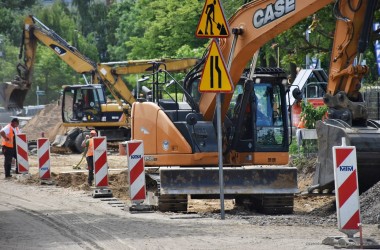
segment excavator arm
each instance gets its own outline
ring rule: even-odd
[[[335,3],[334,9],[334,13],[337,19],[330,65],[330,75],[327,87],[327,93],[324,100],[329,109],[329,117],[333,119],[338,119],[342,120],[350,125],[366,125],[368,114],[363,98],[360,92],[362,78],[369,72],[369,68],[365,65],[361,65],[364,51],[367,47],[370,31],[372,26],[374,10],[376,9],[377,1],[344,1],[340,0]]]
[[[94,76],[96,68],[96,64],[88,58],[80,53],[77,49],[69,44],[52,30],[50,29],[33,16],[27,16],[24,21],[24,25],[22,35],[22,41],[19,58],[22,62],[17,67],[18,71],[18,75],[15,80],[2,84],[0,88],[0,93],[4,107],[9,108],[16,108],[21,109],[27,93],[30,89],[32,84],[32,77],[38,41],[44,44],[49,48],[75,71],[82,74],[90,74]]]

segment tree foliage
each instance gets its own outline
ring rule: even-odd
[[[168,57],[176,58],[185,57],[201,57],[204,53],[209,40],[196,38],[195,33],[200,16],[205,2],[198,0],[124,0],[120,1],[106,0],[73,0],[71,6],[67,6],[63,0],[56,0],[52,5],[41,5],[42,1],[36,0],[1,0],[0,5],[0,14],[2,18],[0,24],[0,51],[4,54],[0,58],[0,80],[7,81],[12,80],[16,72],[16,68],[23,21],[26,15],[33,14],[50,28],[89,58],[96,62],[119,61],[138,59],[148,59]],[[313,16],[308,17],[292,28],[285,31],[261,48],[259,66],[274,66],[278,64],[290,74],[296,75],[296,68],[306,68],[305,61],[306,56],[318,58],[323,69],[328,69],[331,51],[333,35],[336,20],[333,14],[333,5],[328,5]],[[37,86],[46,91],[46,96],[40,101],[49,102],[57,98],[62,84],[67,84],[83,82],[82,77],[78,75],[53,53],[43,45],[38,45],[32,88],[28,97],[26,104],[34,104],[36,98],[34,92]],[[249,1],[244,0],[232,1],[221,0],[225,16],[227,20],[235,13],[237,9]],[[371,69],[371,74],[367,79],[372,82],[377,79],[377,71],[372,43],[364,56]],[[306,39],[306,29],[311,31]],[[375,17],[380,16],[376,11]]]
[[[314,129],[317,121],[322,120],[325,115],[326,117],[326,113],[328,109],[326,105],[315,107],[309,102],[305,102],[304,100],[301,104],[301,111],[302,109],[300,116],[301,120],[305,123],[305,128],[310,129]]]

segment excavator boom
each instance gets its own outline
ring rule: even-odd
[[[34,65],[37,46],[37,42],[39,41],[48,47],[64,61],[74,70],[78,73],[83,74],[93,74],[97,64],[83,55],[74,47],[70,45],[52,30],[47,27],[34,16],[27,16],[24,21],[24,25],[22,35],[22,43],[20,47],[20,58],[23,62],[17,66],[18,72],[16,79],[10,82],[3,83],[0,87],[0,93],[1,101],[6,109],[10,109],[14,108],[18,109],[22,109],[25,98],[27,93],[30,89],[32,84],[32,77]]]

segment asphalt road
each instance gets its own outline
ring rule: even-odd
[[[150,249],[333,249],[333,247],[320,244],[326,236],[342,235],[335,227],[314,225],[304,226],[278,226],[274,225],[260,226],[250,224],[248,220],[240,219],[231,219],[221,220],[217,218],[203,217],[198,214],[182,214],[154,212],[150,213],[131,213],[124,210],[124,206],[107,201],[93,198],[88,191],[77,191],[51,186],[44,186],[26,185],[18,183],[16,179],[6,180],[0,177],[0,249]],[[380,232],[376,225],[367,225],[363,234],[380,239]]]

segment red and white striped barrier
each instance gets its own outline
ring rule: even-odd
[[[16,135],[16,150],[17,156],[18,172],[24,174],[28,174],[29,172],[28,152],[28,147],[26,134],[22,134],[22,133]]]
[[[128,162],[129,176],[130,192],[131,202],[142,202],[146,197],[145,171],[144,165],[144,150],[143,141],[139,140],[135,140],[133,141],[127,141],[127,152]]]
[[[95,187],[101,188],[106,187],[108,187],[108,173],[107,152],[107,142],[106,137],[93,137],[94,153],[93,157],[94,163],[94,173]]]
[[[46,138],[39,138],[37,141],[37,153],[38,159],[39,175],[40,179],[45,180],[49,179],[51,178],[50,161],[50,143],[48,139]]]
[[[357,167],[356,148],[353,146],[346,146],[344,138],[343,139],[343,146],[334,146],[333,151],[334,171],[336,200],[338,224],[339,230],[347,234],[352,236],[359,231],[360,213],[359,193],[358,186]]]

